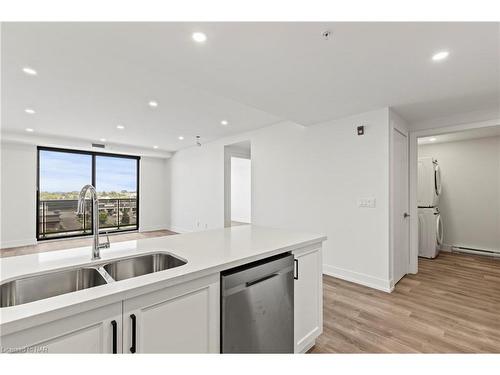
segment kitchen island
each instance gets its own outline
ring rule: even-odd
[[[220,272],[276,255],[290,252],[296,260],[298,274],[294,283],[294,352],[308,351],[322,331],[322,269],[321,246],[325,236],[248,225],[235,227],[117,243],[102,251],[100,260],[91,261],[91,248],[86,247],[13,257],[0,259],[0,283],[2,287],[2,306],[0,310],[0,345],[3,351],[91,353],[220,353]],[[115,279],[107,282],[102,281],[83,289],[21,304],[9,304],[7,293],[13,293],[11,289],[3,288],[12,281],[32,276],[81,268],[99,268],[106,268]],[[165,259],[171,255],[178,263],[171,268],[134,277],[126,276],[133,273],[133,265],[127,265],[126,260],[139,257],[147,258],[150,254],[162,254]],[[123,259],[121,274],[106,265]],[[40,282],[39,288],[45,288]]]

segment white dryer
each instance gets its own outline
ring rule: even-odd
[[[419,208],[418,211],[419,237],[419,256],[429,258],[434,258],[438,255],[443,239],[443,227],[438,207],[434,207],[432,208]]]
[[[441,192],[441,174],[438,162],[431,157],[422,157],[418,159],[418,207],[434,207],[438,205],[439,199]]]

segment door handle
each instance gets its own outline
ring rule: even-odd
[[[130,317],[132,324],[132,344],[130,348],[130,352],[133,353],[137,352],[136,351],[136,318],[135,314],[131,314]]]
[[[112,329],[112,352],[113,354],[117,354],[117,324],[116,320],[112,320],[114,321],[111,321]]]
[[[409,214],[405,212],[403,215],[404,218],[410,217],[410,214]]]
[[[299,263],[298,259],[294,259],[295,270],[294,271],[294,279],[297,280],[299,279]]]

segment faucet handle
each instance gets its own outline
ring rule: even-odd
[[[106,241],[104,243],[100,244],[99,245],[100,248],[110,248],[110,243],[108,231],[105,232],[106,237]]]
[[[105,232],[106,236],[106,247],[109,248],[110,246],[109,231],[107,231]]]

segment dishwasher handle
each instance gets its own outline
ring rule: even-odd
[[[250,281],[245,283],[246,287],[250,287],[251,286],[259,283],[277,276],[279,276],[279,273],[274,273],[260,278],[256,280]]]

